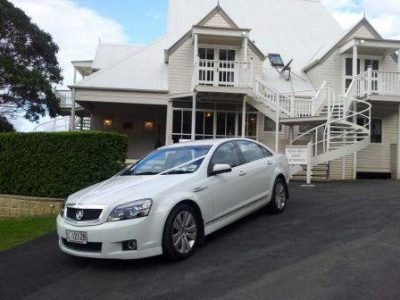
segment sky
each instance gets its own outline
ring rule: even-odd
[[[167,0],[35,0],[9,0],[24,11],[41,28],[51,34],[53,38],[60,48],[58,59],[63,70],[64,86],[72,83],[73,71],[70,61],[84,59],[92,59],[99,41],[105,42],[138,44],[145,45],[163,34],[166,30],[167,8]],[[378,31],[386,38],[400,39],[400,9],[399,0],[321,0],[343,28],[347,29],[360,20],[365,14]],[[28,122],[22,119],[11,120],[19,131],[32,131],[38,124]],[[39,122],[46,122],[49,118],[44,118]]]

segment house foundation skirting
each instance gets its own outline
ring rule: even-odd
[[[0,218],[13,218],[31,216],[56,215],[59,213],[63,200],[64,199],[46,198],[33,197],[10,195],[0,195]]]

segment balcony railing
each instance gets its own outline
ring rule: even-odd
[[[72,106],[72,91],[70,90],[56,90],[55,92],[56,96],[60,99],[60,107],[63,108],[71,108]]]
[[[208,86],[232,87],[247,88],[251,88],[253,85],[253,66],[251,62],[235,61],[219,60],[197,59],[194,65],[192,84],[193,89],[197,85]]]
[[[357,76],[356,81],[356,95],[360,97],[375,95],[390,96],[400,96],[400,72],[377,71],[370,69],[366,70],[368,71],[362,73]]]
[[[65,109],[71,109],[72,107],[72,90],[56,90],[55,92],[56,96],[60,99],[60,108]],[[75,108],[81,108],[81,106],[79,104],[75,103]]]

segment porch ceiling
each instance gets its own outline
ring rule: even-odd
[[[379,55],[383,56],[386,55],[390,55],[396,52],[400,49],[400,40],[395,40],[381,39],[383,40],[366,39],[354,38],[341,47],[340,54],[353,54],[353,47],[357,45],[358,54],[375,55]]]

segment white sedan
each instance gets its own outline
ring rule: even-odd
[[[274,153],[267,147],[260,143],[246,139],[221,139],[190,142],[163,147],[155,151],[110,179],[82,190],[68,197],[57,219],[57,230],[61,250],[72,255],[84,257],[114,259],[132,259],[148,257],[163,254],[173,260],[185,259],[191,255],[203,237],[263,207],[275,213],[282,213],[287,205],[289,176],[288,163],[284,155]]]

